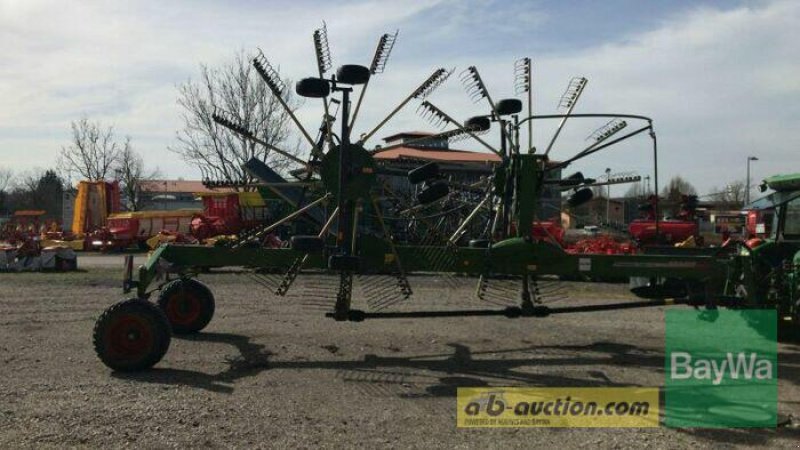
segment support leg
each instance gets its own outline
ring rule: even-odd
[[[338,321],[348,320],[350,311],[352,294],[353,278],[352,272],[341,271],[340,276],[339,289],[337,295],[336,303],[334,311],[334,319]]]

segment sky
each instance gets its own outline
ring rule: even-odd
[[[455,68],[455,74],[428,99],[456,119],[488,113],[486,103],[471,103],[457,75],[469,66],[477,66],[494,100],[513,96],[513,66],[516,59],[529,56],[533,62],[533,109],[535,114],[559,114],[558,102],[571,77],[583,76],[590,80],[574,112],[642,114],[652,118],[658,138],[660,184],[677,174],[688,180],[703,194],[745,178],[747,156],[759,157],[752,165],[752,184],[771,174],[800,171],[800,45],[796,40],[800,22],[800,1],[750,1],[514,1],[510,0],[324,1],[103,1],[0,0],[0,167],[19,172],[56,166],[58,151],[70,141],[70,122],[85,117],[114,127],[118,136],[129,136],[151,169],[157,167],[165,178],[199,178],[200,174],[169,151],[181,126],[177,86],[200,75],[200,63],[215,67],[230,63],[237,52],[261,49],[283,76],[293,80],[316,75],[312,32],[326,22],[334,65],[368,64],[381,33],[400,31],[385,72],[372,80],[355,129],[356,135],[371,128],[437,67]],[[642,135],[573,165],[588,176],[599,176],[606,170],[652,176],[653,163],[650,139]],[[603,120],[569,120],[549,156],[565,159],[587,145],[586,138]],[[386,125],[376,137],[406,130],[438,131],[416,114],[414,103]],[[297,111],[305,127],[315,131],[322,113],[321,102],[308,100]],[[536,121],[533,139],[537,148],[545,149],[558,123]],[[480,151],[480,144],[463,140],[457,147]],[[495,129],[486,139],[499,142]]]

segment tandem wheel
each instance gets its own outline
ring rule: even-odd
[[[171,338],[170,326],[164,313],[155,305],[143,299],[134,298],[114,304],[104,311],[95,324],[93,335],[93,342],[96,353],[103,363],[110,368],[117,371],[135,371],[148,369],[160,361],[168,349]]]
[[[206,285],[195,279],[178,279],[169,283],[162,289],[158,298],[158,304],[164,312],[173,332],[177,334],[186,334],[198,332],[207,326],[213,317],[215,310],[215,303],[214,296]]]

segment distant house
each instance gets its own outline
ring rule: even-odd
[[[434,161],[439,164],[441,172],[447,175],[453,181],[466,184],[477,182],[483,177],[491,176],[494,168],[501,162],[500,156],[488,151],[477,151],[450,149],[448,140],[429,133],[416,131],[399,133],[384,138],[385,145],[375,149],[374,157],[379,165],[396,169],[409,170]],[[561,194],[557,187],[546,189],[538,212],[539,218],[544,219],[558,216],[561,206]],[[387,180],[395,192],[413,192],[414,188],[404,177],[388,177]],[[560,169],[550,174],[551,178],[559,179],[561,175]]]
[[[385,148],[377,148],[374,157],[378,164],[394,168],[410,170],[432,161],[439,162],[440,170],[455,177],[453,181],[466,182],[475,182],[482,176],[491,175],[493,167],[500,162],[500,158],[494,153],[450,149],[447,139],[441,138],[432,138],[433,134],[422,132],[405,132],[385,137]]]
[[[496,165],[500,163],[500,158],[495,154],[488,151],[477,151],[450,149],[447,139],[436,137],[431,133],[421,132],[404,132],[384,137],[385,146],[374,148],[373,156],[379,166],[407,171],[433,161],[439,163],[440,171],[448,176],[452,181],[467,184],[477,182],[483,177],[491,176]],[[219,188],[212,190],[206,188],[201,181],[177,179],[179,180],[151,180],[142,182],[144,210],[152,210],[202,208],[202,203],[196,194],[226,192]],[[545,189],[544,197],[539,209],[539,217],[543,219],[557,216],[561,208],[561,193],[557,187]],[[384,179],[395,192],[413,195],[415,187],[403,176],[389,176]],[[551,172],[550,177],[560,179],[561,169]],[[303,170],[299,169],[292,174],[302,177]]]

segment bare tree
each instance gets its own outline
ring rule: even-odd
[[[28,209],[45,210],[49,218],[61,218],[64,186],[63,181],[54,169],[44,169],[38,168],[21,173],[16,178],[16,184],[9,196],[9,203],[12,203],[15,209]]]
[[[661,196],[663,197],[662,211],[668,212],[670,216],[675,217],[680,211],[680,206],[683,200],[683,196],[696,195],[697,192],[693,185],[680,176],[677,175],[670,179],[666,186],[662,190]]]
[[[672,199],[673,198],[680,199],[680,195],[696,195],[697,192],[693,185],[678,175],[677,175],[670,179],[666,186],[662,190],[662,196]]]
[[[8,214],[8,202],[9,192],[7,192],[11,189],[14,179],[14,175],[12,169],[0,168],[0,215]]]
[[[126,143],[119,155],[118,162],[114,168],[114,171],[121,186],[121,190],[127,202],[127,208],[131,211],[138,211],[143,207],[142,182],[156,178],[159,174],[157,169],[149,171],[145,169],[143,158],[135,151],[129,143],[131,138],[126,138]]]
[[[69,174],[78,174],[81,178],[93,181],[105,180],[111,173],[112,168],[116,164],[121,152],[130,145],[130,140],[126,139],[124,143],[120,144],[115,141],[113,127],[104,128],[99,122],[93,122],[85,118],[71,122],[72,134],[72,143],[67,147],[62,147],[59,157],[59,165]]]
[[[741,208],[744,204],[746,193],[746,183],[740,179],[726,185],[725,188],[715,188],[712,193],[708,195],[712,201],[723,205],[731,209],[736,209]]]
[[[219,68],[211,68],[202,64],[199,82],[190,80],[180,86],[178,104],[182,109],[183,129],[176,134],[179,144],[169,149],[181,156],[184,161],[199,168],[205,176],[222,180],[250,182],[251,178],[240,166],[253,157],[263,160],[275,170],[282,171],[290,165],[288,160],[264,147],[227,130],[215,123],[212,116],[216,107],[227,112],[238,122],[265,142],[278,147],[286,144],[290,135],[288,115],[267,85],[259,76],[250,63],[251,58],[240,52],[231,63]],[[288,87],[280,94],[288,105],[298,105]],[[298,154],[299,145],[286,150],[293,154]]]
[[[644,186],[642,182],[635,182],[631,183],[625,193],[624,198],[634,198],[641,199],[646,197],[647,195],[646,187]]]
[[[12,169],[0,168],[0,192],[6,192],[6,190],[10,188],[14,179],[14,175]]]

